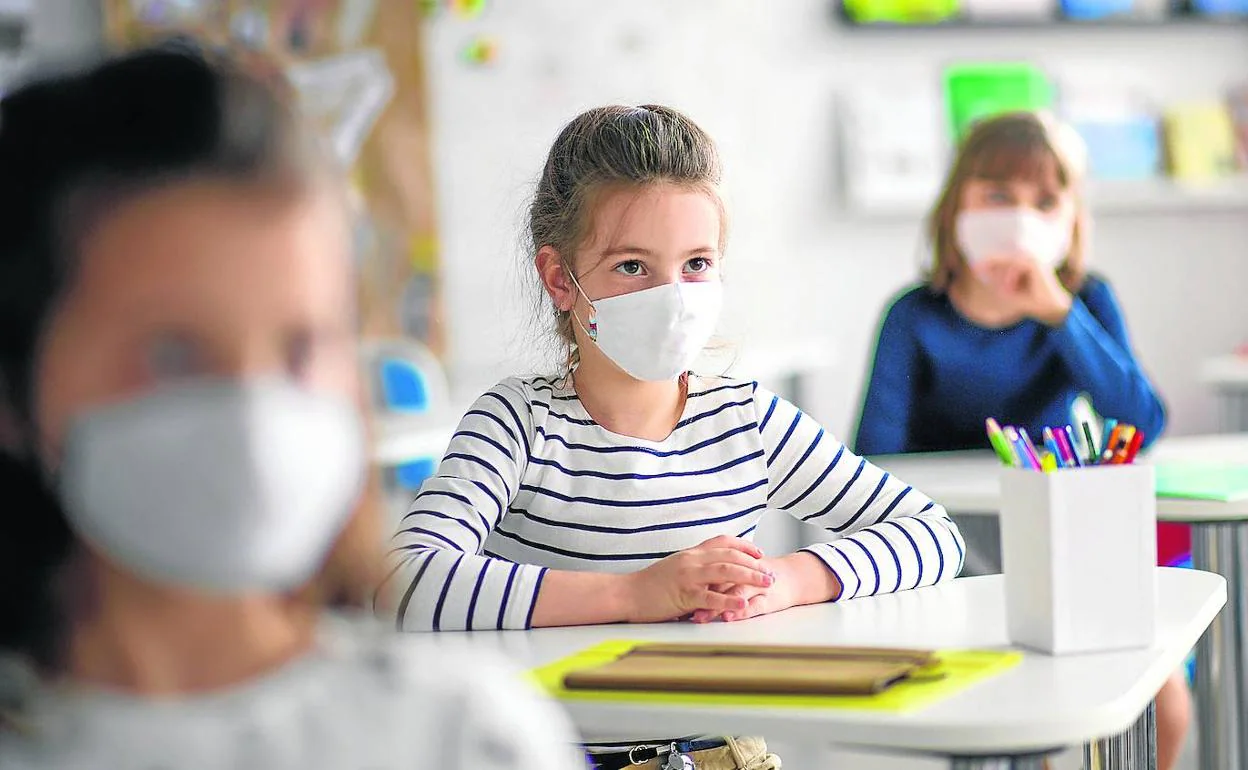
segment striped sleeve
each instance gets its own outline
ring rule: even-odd
[[[843,588],[839,599],[893,592],[932,584],[956,577],[962,568],[964,545],[959,531],[942,507],[917,490],[850,452],[848,448],[790,403],[756,385],[755,397],[769,477],[768,506],[820,527],[834,535],[830,542],[814,544],[802,550],[816,556],[837,576]]]
[[[485,540],[500,521],[514,497],[527,463],[533,434],[530,406],[520,380],[507,380],[483,395],[463,417],[436,474],[425,482],[392,540],[390,572],[382,586],[399,630],[527,629],[546,568],[512,563],[484,555]]]

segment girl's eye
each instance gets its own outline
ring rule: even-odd
[[[1058,205],[1058,199],[1054,196],[1043,196],[1037,203],[1037,208],[1043,212],[1049,212],[1055,210]]]
[[[707,271],[711,268],[712,264],[708,258],[701,257],[697,257],[687,261],[685,268],[685,273],[702,273]]]
[[[146,361],[149,372],[155,379],[173,379],[190,376],[202,373],[205,363],[203,354],[199,346],[186,335],[170,333],[161,335],[150,343],[146,352]]]
[[[1011,205],[1013,202],[1013,198],[1007,192],[1000,190],[993,190],[988,192],[987,197],[988,202],[997,205]]]
[[[641,263],[635,260],[631,260],[621,263],[615,267],[615,271],[624,275],[631,276],[636,276],[641,275],[644,269]]]

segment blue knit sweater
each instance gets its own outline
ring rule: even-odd
[[[1030,319],[1002,329],[981,328],[958,313],[947,296],[923,287],[908,290],[891,305],[884,317],[854,449],[860,454],[876,454],[951,450],[988,447],[983,423],[989,417],[1024,427],[1036,438],[1044,426],[1069,424],[1071,403],[1078,394],[1087,392],[1099,414],[1138,426],[1150,442],[1163,432],[1166,408],[1132,352],[1121,310],[1111,288],[1103,279],[1089,276],[1064,323],[1054,328]]]

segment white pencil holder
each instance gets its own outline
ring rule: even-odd
[[[1150,647],[1156,633],[1156,500],[1153,470],[1150,466],[1118,465],[1061,470],[1050,473],[1002,468],[1001,529],[1008,629],[1013,644],[1056,655]]]

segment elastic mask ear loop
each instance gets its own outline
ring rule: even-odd
[[[575,312],[575,308],[568,311],[577,324],[588,337],[595,342],[597,341],[598,331],[596,319],[596,313],[590,317],[588,328],[583,324]],[[570,279],[578,291],[593,311],[593,302],[582,289],[571,270],[566,271]]]

